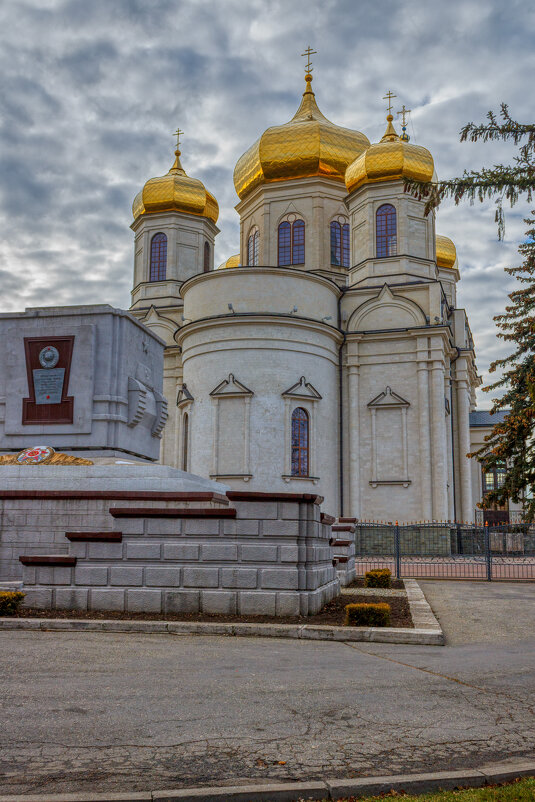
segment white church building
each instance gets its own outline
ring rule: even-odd
[[[429,151],[396,132],[390,112],[382,141],[371,145],[365,134],[333,124],[318,109],[309,72],[301,103],[291,121],[268,128],[237,162],[234,173],[240,220],[239,252],[217,268],[214,264],[214,242],[217,234],[218,204],[200,180],[188,176],[180,164],[180,150],[168,174],[148,180],[133,202],[135,254],[131,313],[165,341],[164,390],[170,416],[163,434],[160,459],[164,463],[229,485],[232,490],[308,493],[325,496],[324,509],[333,514],[367,520],[473,520],[483,481],[479,465],[465,456],[471,450],[470,421],[478,385],[474,346],[466,314],[457,304],[458,261],[453,241],[435,233],[435,215],[424,216],[424,202],[404,192],[404,179],[432,180],[435,165]]]

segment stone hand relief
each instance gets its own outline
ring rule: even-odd
[[[142,423],[151,429],[151,435],[160,439],[168,416],[167,400],[159,393],[135,378],[129,376],[128,383],[128,426],[132,428]]]

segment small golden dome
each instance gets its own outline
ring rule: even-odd
[[[380,142],[372,145],[348,167],[345,176],[347,191],[351,192],[365,183],[406,178],[426,182],[431,181],[434,173],[434,163],[430,152],[424,147],[411,144],[401,139],[396,132],[392,124],[393,117],[389,114],[387,118],[388,123],[386,131]]]
[[[337,126],[326,118],[318,108],[311,86],[312,76],[306,73],[306,87],[300,107],[290,122],[268,128],[262,135],[239,159],[234,170],[234,182],[237,194],[242,199],[259,184],[315,176],[321,176],[343,181],[347,166],[370,145],[365,134]]]
[[[180,152],[177,148],[175,152],[176,158],[174,164],[166,175],[149,179],[134,200],[132,208],[134,219],[146,214],[175,211],[207,217],[215,223],[218,219],[219,209],[216,199],[204,186],[200,180],[187,176],[180,162]]]
[[[217,269],[221,269],[234,268],[240,266],[240,254],[238,253],[228,258],[226,261],[219,265]]]
[[[445,236],[440,235],[436,235],[436,261],[438,267],[449,268],[453,268],[455,265],[457,260],[456,249],[452,240]]]

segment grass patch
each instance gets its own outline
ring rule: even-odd
[[[385,795],[361,798],[352,797],[336,800],[338,802],[364,802],[382,802],[386,799],[393,799],[398,798],[404,802],[535,802],[535,778],[520,779],[509,784],[470,789],[433,792],[420,795],[406,795],[401,792],[390,792]]]

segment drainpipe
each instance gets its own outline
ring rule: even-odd
[[[343,425],[343,349],[346,342],[346,333],[342,330],[341,309],[341,301],[346,288],[342,286],[341,293],[338,299],[338,316],[337,325],[343,336],[343,340],[339,347],[338,356],[339,402],[339,470],[340,516],[344,517],[344,448]]]
[[[453,386],[452,365],[460,357],[460,352],[458,347],[456,347],[457,354],[454,359],[450,359],[450,416],[451,438],[452,464],[453,497],[454,511],[454,520],[457,521],[456,491],[455,472],[455,459],[454,436],[453,402]]]

